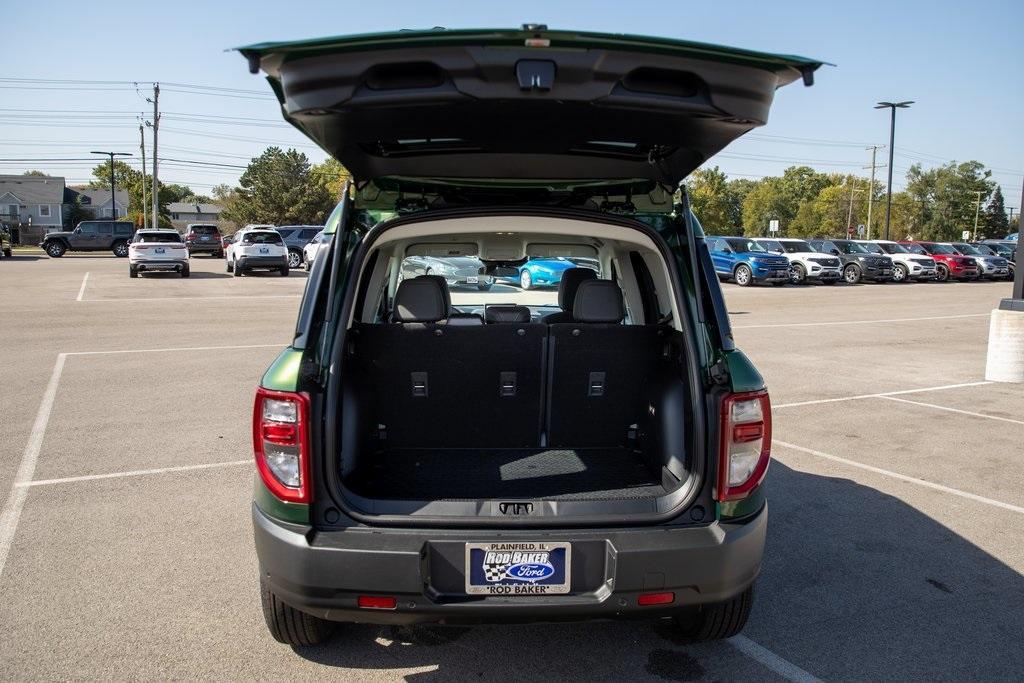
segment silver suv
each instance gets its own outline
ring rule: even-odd
[[[297,268],[304,262],[304,248],[319,232],[323,230],[323,226],[305,225],[288,225],[275,228],[281,235],[288,249],[289,268]]]

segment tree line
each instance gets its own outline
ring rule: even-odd
[[[806,166],[794,166],[786,169],[781,176],[768,176],[758,180],[731,179],[716,166],[697,170],[686,180],[692,207],[708,234],[767,236],[771,220],[779,220],[779,235],[798,237],[838,237],[848,234],[848,230],[862,224],[873,238],[883,237],[885,221],[885,187],[883,183],[849,174],[822,173]],[[991,172],[976,160],[962,163],[953,162],[926,170],[916,163],[906,173],[906,190],[893,193],[890,234],[893,239],[907,238],[942,241],[959,240],[963,230],[973,230],[977,208],[979,237],[1004,237],[1011,229],[1001,189],[991,178]],[[870,225],[868,219],[869,196],[872,204]]]

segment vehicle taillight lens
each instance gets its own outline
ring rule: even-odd
[[[746,497],[763,481],[770,460],[771,438],[771,412],[768,391],[762,391],[732,394],[723,399],[721,415],[721,437],[718,483],[716,497],[720,501],[735,501]]]
[[[306,503],[310,502],[308,423],[308,398],[300,393],[274,391],[257,387],[253,416],[253,431],[254,453],[258,470],[265,485],[278,498],[287,502]]]

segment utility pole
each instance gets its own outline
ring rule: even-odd
[[[158,104],[159,96],[159,84],[154,82],[153,99],[146,98],[153,104],[153,120],[151,124],[154,139],[153,148],[153,164],[151,195],[152,197],[152,224],[154,228],[159,227],[158,216],[158,194],[159,190],[158,177],[158,132],[160,116]]]
[[[847,238],[851,237],[852,227],[852,214],[854,194],[857,191],[861,191],[856,188],[856,179],[854,179],[851,185],[850,199],[849,203],[847,225]]]
[[[980,212],[981,198],[984,193],[983,191],[974,191],[977,196],[976,205],[976,209],[974,221],[973,236],[973,241],[977,241],[977,237],[978,221]]]
[[[914,101],[904,101],[900,102],[878,102],[875,109],[891,108],[888,174],[885,230],[885,239],[889,241],[890,237],[891,208],[892,192],[893,158],[894,150],[894,134],[896,111],[897,108],[908,108]]]
[[[146,170],[145,147],[144,142],[144,127],[141,122],[139,125],[140,139],[140,149],[142,160],[142,188],[143,198],[142,215],[144,223],[143,227],[148,228],[148,204],[146,184],[145,174]]]
[[[114,158],[116,156],[132,156],[128,153],[100,151],[91,151],[92,154],[107,155],[109,159],[111,195],[111,217],[115,220],[117,217],[116,212],[115,189]]]
[[[1006,207],[1009,211],[1009,223],[1011,223],[1012,225],[1014,210],[1018,207],[1014,207],[1010,206],[1012,207]]]
[[[871,153],[871,173],[868,191],[867,229],[867,239],[871,240],[873,196],[873,192],[876,166],[876,156],[877,150],[883,146],[874,145],[867,148]]]

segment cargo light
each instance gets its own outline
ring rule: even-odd
[[[253,440],[255,460],[261,479],[273,495],[286,502],[305,503],[310,502],[308,423],[308,398],[300,393],[274,391],[257,387],[253,413]]]
[[[766,390],[732,394],[723,399],[721,413],[720,452],[716,499],[723,502],[740,500],[746,497],[763,481],[770,460],[771,438],[771,413],[769,396]]]
[[[637,606],[652,606],[657,605],[670,604],[674,602],[675,598],[674,592],[664,592],[660,593],[648,593],[639,595],[637,599]]]

